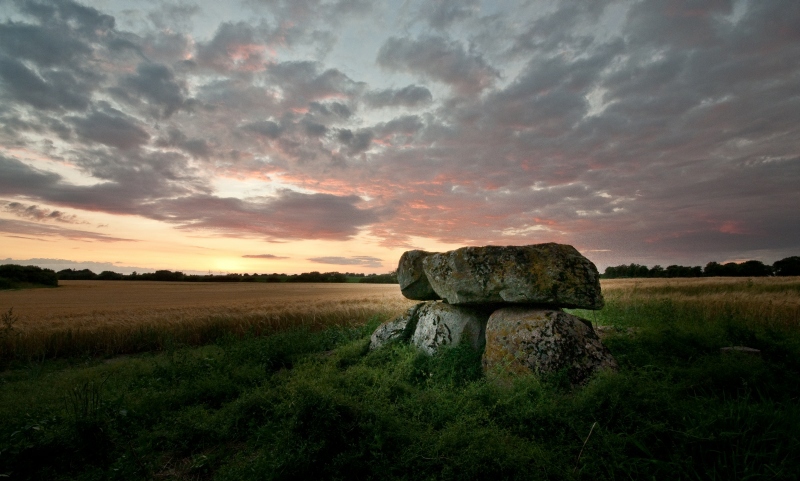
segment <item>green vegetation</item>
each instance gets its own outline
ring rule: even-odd
[[[53,287],[58,286],[58,278],[53,270],[45,269],[35,266],[23,266],[10,264],[0,265],[0,290],[5,289],[15,289],[29,287],[43,287],[41,286]]]
[[[620,373],[603,373],[581,388],[571,389],[563,376],[522,376],[511,382],[480,370],[480,357],[470,350],[451,349],[432,359],[403,344],[368,353],[368,337],[381,319],[354,328],[337,327],[315,332],[294,329],[264,337],[226,335],[202,347],[168,345],[160,352],[105,359],[78,357],[45,361],[13,361],[0,376],[0,474],[21,479],[445,479],[797,479],[800,469],[800,339],[796,313],[755,313],[739,307],[734,294],[712,311],[687,300],[698,292],[661,290],[608,291],[606,307],[600,312],[576,311],[610,331],[604,341],[621,365]],[[760,356],[720,353],[721,346],[744,345],[762,350]]]
[[[650,268],[633,263],[629,265],[609,266],[600,277],[608,279],[623,278],[681,278],[704,277],[755,277],[782,276],[800,276],[800,257],[794,256],[775,261],[772,266],[766,265],[762,261],[752,260],[739,263],[730,262],[723,264],[716,262],[710,262],[703,268],[696,266],[691,267],[687,266],[671,265],[665,268],[659,265]]]

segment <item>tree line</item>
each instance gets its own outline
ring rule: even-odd
[[[618,278],[667,278],[690,277],[756,277],[779,276],[800,276],[800,256],[792,256],[780,260],[768,265],[756,260],[751,260],[740,263],[730,262],[723,264],[714,261],[707,263],[705,267],[672,265],[665,267],[657,265],[650,268],[646,266],[633,263],[632,264],[607,267],[601,277],[609,279]]]
[[[212,274],[205,275],[185,274],[180,271],[160,270],[150,273],[140,273],[134,272],[128,275],[109,271],[102,271],[99,275],[88,269],[77,270],[73,269],[65,269],[56,273],[58,280],[114,280],[153,281],[206,282],[254,282],[271,283],[290,282],[339,283],[355,282],[360,283],[397,283],[396,273],[378,274],[327,272],[322,273],[317,271],[298,274],[288,274],[278,273],[266,274],[233,273],[216,275]]]

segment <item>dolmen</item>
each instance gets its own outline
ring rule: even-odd
[[[604,305],[596,266],[571,246],[552,243],[538,245],[466,247],[443,253],[414,250],[405,252],[400,259],[397,274],[401,292],[406,298],[422,301],[399,316],[379,326],[371,336],[370,349],[374,350],[392,342],[409,342],[431,356],[447,346],[466,345],[483,352],[482,362],[485,372],[546,374],[564,371],[573,385],[585,383],[596,371],[617,368],[617,363],[601,343],[590,322],[565,312],[562,308],[601,309]]]

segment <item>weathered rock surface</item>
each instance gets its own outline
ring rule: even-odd
[[[373,333],[371,337],[369,349],[374,350],[394,341],[407,341],[411,336],[416,328],[418,317],[418,311],[426,303],[420,303],[408,309],[405,313],[394,318],[380,325]]]
[[[599,282],[599,274],[594,264],[582,255],[572,246],[552,243],[524,246],[500,246],[466,247],[444,253],[431,254],[422,258],[423,269],[432,288],[441,298],[452,304],[522,303],[548,307],[558,307],[600,309],[604,304]]]
[[[439,300],[440,298],[432,288],[423,269],[422,263],[425,258],[433,254],[429,252],[420,250],[407,251],[401,256],[398,267],[397,276],[402,294],[407,298],[414,300]]]
[[[483,348],[485,341],[485,327],[491,311],[485,309],[467,306],[457,306],[439,302],[427,302],[417,312],[418,319],[416,329],[413,334],[410,342],[432,356],[441,348],[448,345],[458,345],[462,343],[469,343],[474,349],[479,350]]]
[[[589,322],[559,310],[540,309],[520,306],[501,308],[494,312],[488,320],[485,333],[486,343],[483,359],[483,365],[486,370],[500,369],[505,372],[516,373],[533,372],[541,374],[552,373],[566,368],[569,379],[575,385],[583,383],[595,372],[605,369],[617,369],[617,363],[596,335]]]

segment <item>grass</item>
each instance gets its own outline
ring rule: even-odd
[[[169,345],[163,351],[106,359],[79,357],[17,363],[0,375],[0,473],[15,479],[529,479],[797,479],[800,475],[800,383],[800,331],[783,310],[759,318],[745,297],[727,299],[730,309],[716,314],[676,293],[672,298],[604,286],[608,305],[596,315],[597,322],[611,327],[604,341],[622,366],[619,372],[599,374],[584,387],[573,389],[559,373],[550,377],[520,376],[511,383],[480,370],[480,356],[468,349],[450,349],[430,358],[409,346],[396,344],[375,352],[367,352],[368,336],[382,319],[319,330],[292,329],[265,336],[222,335],[206,346]],[[733,344],[761,348],[761,356],[723,355],[719,349]]]

